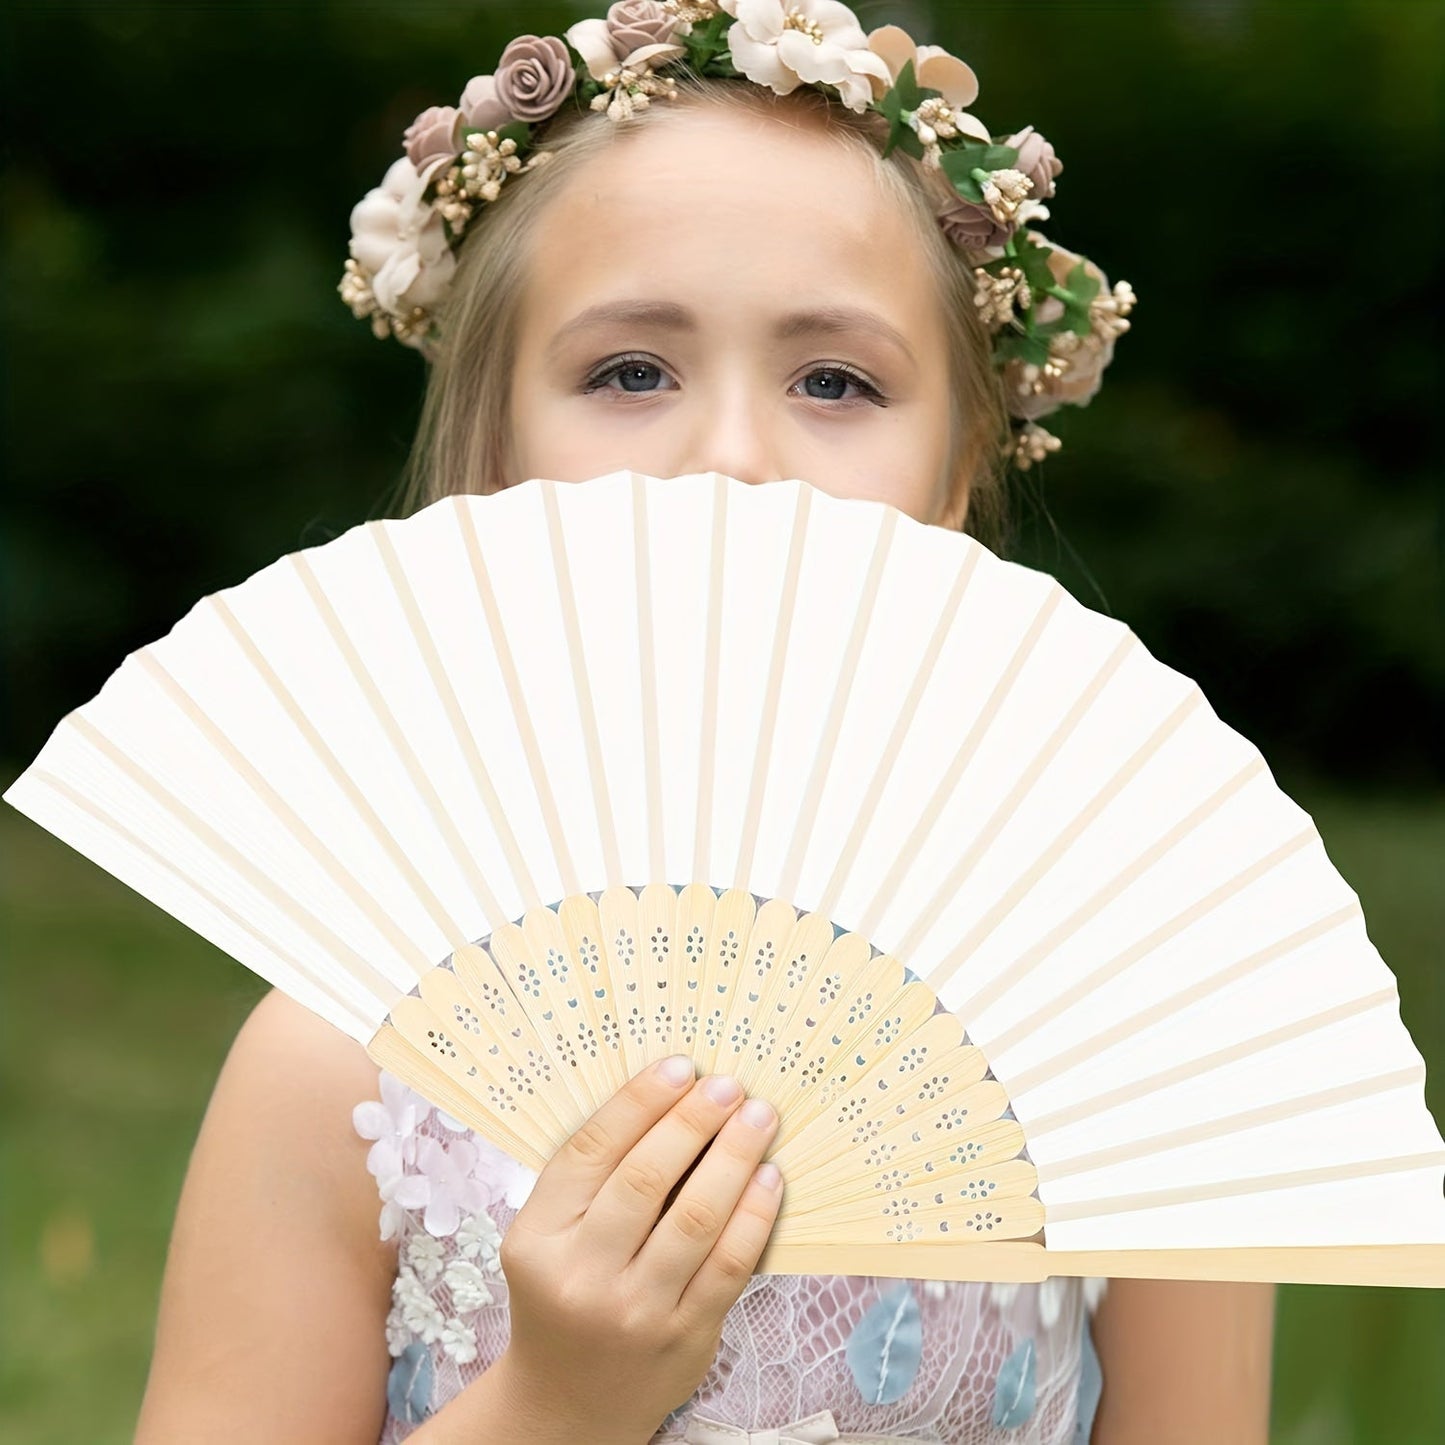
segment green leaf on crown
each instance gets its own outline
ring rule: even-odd
[[[1023,271],[1032,291],[1045,295],[1049,288],[1056,284],[1054,275],[1048,261],[1048,256],[1052,248],[1039,244],[1030,233],[1021,229],[1015,232],[1010,241],[1010,253],[999,265],[1013,264]]]
[[[912,115],[925,97],[940,94],[935,91],[921,91],[916,82],[913,62],[911,58],[900,72],[894,84],[880,101],[871,103],[868,108],[879,112],[889,120],[890,130],[882,153],[885,158],[896,148],[901,148],[907,153],[921,159],[924,153],[924,148],[916,133],[904,117],[905,113]]]
[[[1007,332],[995,339],[993,346],[994,367],[1001,368],[1010,360],[1017,360],[1022,363],[1043,366],[1050,356],[1046,335]]]
[[[523,122],[512,122],[497,128],[498,143],[510,139],[515,141],[519,150],[524,150],[530,145],[531,137],[531,126]]]
[[[689,34],[673,36],[673,42],[683,45],[688,53],[686,58],[689,67],[703,74],[706,67],[728,51],[726,32],[734,22],[733,17],[721,11],[704,22],[693,24]],[[725,70],[717,69],[710,73],[737,75],[728,58]]]
[[[990,172],[1013,167],[1018,157],[1018,149],[992,143],[966,142],[943,152],[940,159],[941,167],[961,196],[976,204],[984,204],[983,187],[973,172],[978,171]]]
[[[531,125],[518,121],[491,128],[496,132],[498,144],[508,139],[515,141],[519,152],[524,151],[531,145]],[[487,133],[481,126],[469,125],[464,128],[464,144],[473,135],[482,135]]]
[[[1087,272],[1084,264],[1081,260],[1070,272],[1067,281],[1067,289],[1072,296],[1059,298],[1064,304],[1063,322],[1066,327],[1081,336],[1087,336],[1093,328],[1090,313],[1090,304],[1100,291],[1099,280]]]

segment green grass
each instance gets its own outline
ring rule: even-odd
[[[157,1295],[169,1229],[190,1149],[226,1047],[265,985],[239,965],[8,807],[0,810],[6,944],[0,1019],[0,1163],[4,1208],[0,1221],[0,1440],[40,1445],[117,1445],[130,1441],[151,1347]],[[1434,1442],[1445,1438],[1445,1292],[1283,1287],[1277,1332],[1274,1439],[1286,1445]],[[1374,801],[1301,787],[1290,790],[1316,818],[1334,863],[1361,896],[1372,939],[1400,979],[1403,1017],[1432,1070],[1426,1095],[1437,1119],[1445,1118],[1445,1037],[1440,880],[1445,874],[1445,797]]]

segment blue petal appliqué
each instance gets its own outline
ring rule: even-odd
[[[434,1372],[433,1360],[427,1345],[421,1341],[412,1341],[394,1363],[387,1380],[387,1401],[392,1414],[403,1423],[410,1425],[419,1424],[430,1411]]]
[[[846,1344],[846,1358],[856,1384],[865,1400],[872,1404],[892,1403],[906,1393],[916,1376],[921,1362],[922,1342],[921,1311],[911,1285],[905,1281],[875,1303],[855,1326]]]
[[[1081,1370],[1073,1445],[1088,1445],[1102,1390],[1101,1366],[1092,1338],[1087,1311],[1081,1323]]]
[[[1028,1338],[1012,1352],[1001,1368],[997,1379],[992,1414],[993,1424],[1002,1429],[1014,1429],[1024,1424],[1033,1413],[1036,1393],[1036,1353],[1033,1338]]]

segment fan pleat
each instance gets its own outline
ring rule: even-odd
[[[339,762],[335,754],[228,605],[223,593],[209,599],[214,616],[222,623],[245,660],[276,701],[335,786],[411,888],[415,898],[428,913],[440,932],[447,932],[446,912],[418,869],[412,864],[373,806]],[[392,910],[385,911],[387,937],[391,938],[400,958],[407,958],[418,976],[432,962],[419,953],[415,940],[399,926]],[[308,829],[316,853],[336,856],[313,830]],[[378,895],[361,884],[362,896],[374,898]]]
[[[439,704],[446,717],[469,772],[523,895],[529,895],[529,874],[514,835],[506,819],[490,775],[478,748],[476,736],[464,715],[454,687],[440,657],[436,643],[403,568],[387,524],[371,524],[367,530],[380,555],[387,576]],[[488,919],[503,918],[503,909],[470,852],[471,878]]]
[[[732,876],[732,887],[745,888],[752,876],[764,790],[772,757],[779,705],[789,650],[793,637],[793,623],[804,551],[808,536],[807,528],[811,490],[799,487],[775,627],[772,652],[757,733],[753,748],[753,764],[742,825],[742,835]]]
[[[634,576],[638,610],[639,669],[642,704],[642,746],[645,765],[647,811],[646,824],[648,879],[659,882],[667,877],[660,726],[652,578],[652,561],[647,502],[647,489],[641,478],[632,474],[630,492],[633,509]]]
[[[777,891],[784,898],[795,897],[804,854],[818,827],[818,809],[830,766],[837,753],[837,745],[851,688],[855,681],[859,658],[875,613],[877,594],[896,530],[897,512],[889,508],[881,519],[827,710],[812,752],[807,778],[778,880]],[[914,685],[921,691],[935,654],[930,654],[924,672]],[[832,567],[840,565],[835,552],[827,554]]]
[[[571,671],[571,679],[578,708],[595,816],[593,823],[600,837],[605,883],[617,886],[624,881],[617,835],[604,767],[586,655],[581,640],[572,566],[569,561],[559,513],[555,483],[547,482],[540,490],[546,513],[547,532]]]
[[[720,713],[721,685],[720,678],[724,580],[730,490],[721,485],[712,487],[714,505],[708,573],[706,642],[703,663],[703,686],[700,717],[701,731],[698,750],[698,785],[692,867],[687,877],[697,879],[710,878],[712,874],[711,848],[714,825],[715,771],[721,722]]]
[[[372,1027],[370,1021],[395,988],[382,979],[378,993],[365,993],[365,981],[347,972],[336,985],[327,976],[312,971],[231,904],[178,867],[174,858],[187,856],[186,850],[168,856],[99,806],[94,799],[44,768],[35,770],[30,780],[49,792],[48,799],[33,798],[32,806],[61,822],[72,844],[152,899],[161,902],[170,913],[235,956],[242,953],[254,959],[253,970],[325,1018],[348,1021],[355,1028]]]

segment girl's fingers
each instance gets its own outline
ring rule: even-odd
[[[713,1330],[745,1290],[772,1231],[781,1205],[784,1183],[779,1175],[771,1184],[759,1180],[755,1171],[713,1248],[681,1295],[677,1311],[687,1326]],[[767,1163],[759,1168],[776,1174],[776,1166]]]
[[[621,1273],[647,1244],[672,1189],[702,1155],[696,1171],[700,1174],[718,1146],[713,1140],[743,1102],[741,1086],[726,1076],[710,1076],[696,1084],[629,1152],[597,1193],[578,1234],[589,1258],[613,1273]],[[761,1148],[744,1164],[734,1198],[761,1154]],[[673,1283],[675,1300],[691,1270]]]
[[[525,1206],[528,1229],[539,1234],[554,1234],[571,1228],[588,1211],[598,1193],[620,1163],[657,1122],[685,1096],[695,1079],[695,1068],[683,1055],[674,1056],[685,1065],[672,1080],[663,1070],[672,1060],[661,1060],[640,1071],[599,1108],[556,1152],[539,1174]]]
[[[735,1209],[744,1198],[762,1158],[777,1132],[777,1115],[765,1099],[752,1099],[728,1120],[674,1200],[643,1243],[633,1266],[645,1290],[680,1298],[689,1283],[719,1245]]]

